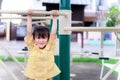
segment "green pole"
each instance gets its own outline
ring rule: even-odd
[[[60,54],[60,68],[61,72],[60,76],[60,80],[70,80],[70,48],[69,50],[70,46],[70,42],[69,44],[70,40],[70,36],[66,35],[61,35],[59,36],[60,42],[59,46],[60,44],[60,52],[59,50]]]
[[[71,7],[70,0],[60,0],[60,10],[71,10]]]
[[[55,62],[58,67],[60,67],[59,64],[59,55],[55,55]],[[58,75],[54,77],[53,80],[60,80],[60,75]]]
[[[66,34],[62,35],[61,33],[59,36],[59,48],[60,62],[60,68],[61,72],[60,76],[60,80],[70,80],[70,35]],[[60,10],[71,10],[70,0],[61,0],[60,3]]]

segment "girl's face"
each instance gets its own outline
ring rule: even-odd
[[[48,38],[47,37],[43,38],[41,38],[35,37],[35,41],[34,39],[36,45],[41,49],[45,48],[48,42]]]

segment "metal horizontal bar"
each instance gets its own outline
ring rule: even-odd
[[[82,25],[83,21],[72,21],[72,24],[76,24],[81,23]]]
[[[0,13],[5,14],[28,14],[28,11],[15,10],[0,10]],[[49,11],[33,11],[33,15],[53,15],[53,13]],[[59,12],[58,12],[57,15],[58,15],[66,16],[65,12],[64,14]]]
[[[0,17],[0,19],[27,19],[27,17]],[[51,17],[32,17],[32,19],[45,20],[51,20],[53,18]]]
[[[32,24],[41,23],[46,23],[48,21],[46,20],[42,21],[44,20],[40,21],[36,21],[32,22]]]
[[[27,51],[18,51],[19,54],[27,54],[29,52]]]
[[[120,28],[118,27],[88,27],[82,26],[80,27],[65,27],[64,30],[67,31],[80,32],[84,31],[97,32],[120,32]]]

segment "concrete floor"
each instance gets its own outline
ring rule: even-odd
[[[91,63],[73,63],[71,67],[71,72],[76,74],[76,77],[73,78],[73,80],[100,80],[100,76],[101,66],[96,63],[89,62]],[[117,75],[115,75],[111,74],[108,78],[107,80],[117,80]],[[104,75],[105,75],[107,71],[104,71]]]
[[[101,80],[99,79],[100,75],[100,72],[101,66],[96,63],[72,63],[71,68],[71,72],[72,74],[76,74],[76,76],[71,79],[73,80]],[[12,62],[5,62],[5,64],[9,70],[13,72],[18,79],[19,80],[28,80],[23,74],[21,71],[22,71],[18,66],[16,63]],[[4,70],[2,69],[4,68],[0,67],[0,80],[15,80]],[[112,75],[109,76],[107,80],[117,80],[117,76],[112,74]],[[105,70],[104,75],[106,72]],[[21,64],[23,64],[22,62]]]

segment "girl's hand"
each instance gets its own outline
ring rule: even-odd
[[[28,9],[28,15],[32,15],[34,11],[33,9]]]
[[[50,11],[53,15],[52,14],[53,18],[57,18],[58,16],[58,10],[51,10],[53,11]]]

